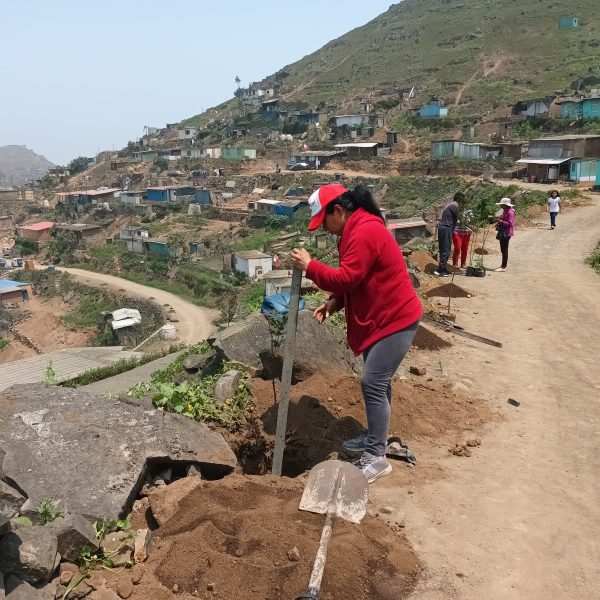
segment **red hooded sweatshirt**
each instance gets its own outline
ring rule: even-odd
[[[380,218],[358,208],[348,219],[338,243],[341,268],[337,269],[314,260],[309,261],[306,276],[322,289],[331,292],[345,309],[348,345],[357,356],[378,341],[415,323],[422,315],[421,303],[414,289],[400,248]]]

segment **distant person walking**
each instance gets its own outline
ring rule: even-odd
[[[514,206],[509,198],[504,197],[497,204],[501,206],[503,212],[497,219],[497,234],[496,239],[499,240],[502,257],[502,266],[494,271],[498,272],[502,272],[506,271],[508,260],[508,252],[510,240],[514,234],[514,227],[516,214],[514,210]]]
[[[463,193],[457,192],[454,196],[453,201],[448,204],[443,211],[438,226],[439,263],[438,268],[435,272],[435,276],[447,277],[451,275],[447,269],[447,265],[451,252],[453,234],[458,222],[460,204],[464,202],[465,197]]]
[[[556,218],[560,210],[561,199],[557,190],[553,190],[548,198],[547,203],[547,211],[550,215],[550,229],[553,230],[556,228]]]

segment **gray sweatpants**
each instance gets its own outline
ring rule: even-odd
[[[419,324],[418,320],[416,323],[375,343],[363,352],[364,366],[361,382],[368,424],[368,433],[366,443],[366,450],[370,455],[384,456],[387,443],[391,409],[392,392],[391,387],[391,380],[411,345]]]

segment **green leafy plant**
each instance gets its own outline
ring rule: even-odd
[[[52,522],[61,517],[63,517],[64,513],[58,510],[57,503],[56,501],[49,499],[41,501],[40,505],[37,507],[36,511],[40,520],[44,524]]]
[[[54,369],[52,361],[50,360],[47,365],[45,370],[44,381],[47,385],[58,385],[58,375],[55,369]]]
[[[586,263],[593,267],[600,276],[600,242],[599,242],[592,254],[586,259]]]
[[[131,523],[130,519],[113,519],[102,517],[95,521],[92,525],[95,534],[98,540],[101,541],[110,533],[121,530],[125,531],[131,528]]]

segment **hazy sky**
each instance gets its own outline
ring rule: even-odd
[[[332,39],[374,18],[398,0],[304,0],[300,3],[270,0],[20,0],[11,0],[2,7],[2,32],[0,39],[0,145],[22,144],[58,164],[64,164],[78,155],[94,156],[98,150],[118,148],[141,136],[145,125],[160,126],[192,116],[231,97],[235,87],[234,77],[238,74],[244,85],[262,78],[314,51]]]

